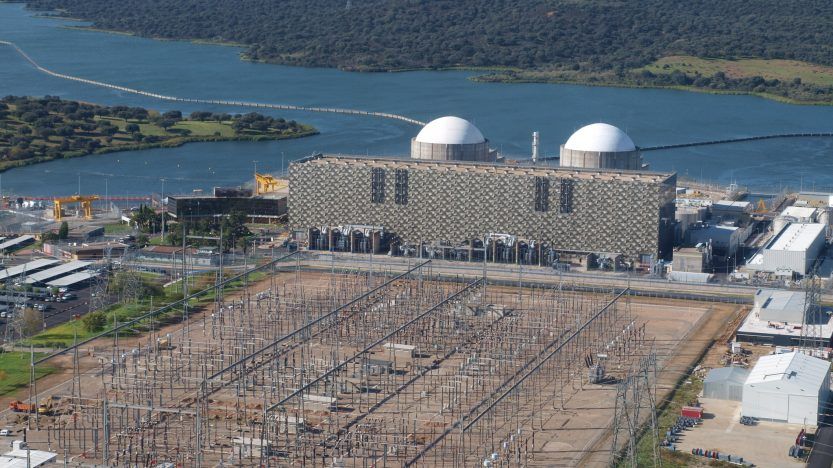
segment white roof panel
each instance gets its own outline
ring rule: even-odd
[[[45,283],[49,286],[58,287],[62,287],[71,286],[75,284],[92,278],[95,274],[88,272],[80,272],[76,273]]]
[[[28,284],[32,284],[44,281],[53,278],[81,269],[85,268],[92,264],[92,262],[80,261],[73,261],[68,263],[33,274],[28,276],[25,282]]]
[[[2,251],[20,244],[27,241],[36,239],[35,237],[30,235],[23,235],[7,241],[0,243],[0,251]]]
[[[0,280],[6,280],[10,278],[15,277],[27,272],[31,272],[41,268],[59,263],[59,260],[55,259],[38,259],[0,271]]]
[[[767,248],[768,250],[787,251],[807,251],[819,236],[824,236],[826,225],[815,223],[791,223],[784,228],[773,240]]]
[[[830,362],[806,355],[799,352],[788,353],[762,356],[750,373],[745,385],[763,384],[773,382],[789,382],[801,388],[816,391],[821,387],[830,368]]]

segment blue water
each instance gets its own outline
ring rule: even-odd
[[[528,158],[532,130],[541,132],[544,156],[557,155],[558,147],[576,129],[589,122],[606,121],[626,130],[638,145],[645,146],[786,132],[833,131],[833,107],[788,105],[750,96],[724,96],[674,91],[535,84],[481,84],[467,79],[473,72],[424,72],[364,74],[250,63],[239,60],[239,48],[174,41],[157,41],[129,36],[69,29],[79,23],[35,16],[20,4],[0,4],[0,39],[14,41],[45,67],[60,72],[181,97],[230,99],[318,106],[344,107],[396,113],[426,121],[444,115],[456,115],[472,120],[503,154]],[[199,143],[176,148],[119,153],[52,162],[8,171],[2,175],[2,191],[28,195],[53,195],[77,193],[79,174],[83,193],[104,193],[106,183],[110,195],[144,194],[161,190],[161,178],[166,178],[165,192],[184,192],[221,185],[239,185],[251,179],[255,160],[260,171],[280,171],[286,162],[316,152],[397,156],[407,154],[410,139],[419,129],[406,123],[373,118],[285,111],[268,113],[312,124],[322,132],[319,136],[291,141]],[[787,139],[646,153],[647,160],[655,170],[672,170],[696,179],[725,183],[733,180],[757,190],[772,191],[784,186],[833,190],[833,139]],[[0,47],[0,95],[52,95],[109,105],[132,105],[161,110],[249,112],[245,109],[170,103],[58,79],[39,73],[8,47]]]

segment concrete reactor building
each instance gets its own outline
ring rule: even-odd
[[[577,130],[560,148],[560,166],[565,167],[596,169],[633,170],[639,170],[644,169],[640,152],[630,137],[617,127],[604,123],[594,123]]]
[[[672,248],[676,174],[636,171],[614,171],[434,160],[329,156],[319,155],[292,163],[290,169],[289,218],[295,237],[306,242],[310,249],[384,253],[465,261],[482,261],[485,252],[487,261],[547,265],[566,262],[596,268],[625,268],[649,265],[658,258],[666,258]]]
[[[411,141],[411,158],[421,160],[446,161],[464,161],[493,162],[496,158],[496,152],[490,149],[488,141],[476,126],[464,119],[452,116],[446,116],[434,120],[427,124]]]

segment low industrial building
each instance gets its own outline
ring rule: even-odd
[[[714,202],[711,206],[711,210],[713,219],[720,220],[738,220],[747,218],[753,212],[753,205],[748,201],[721,200]]]
[[[88,242],[104,236],[105,232],[104,226],[83,225],[81,226],[77,226],[69,229],[67,238],[67,242],[74,242],[79,243]]]
[[[241,212],[254,222],[273,222],[287,215],[287,200],[285,196],[225,197],[203,196],[168,196],[167,213],[178,220],[193,220],[226,216],[234,212]]]
[[[660,258],[670,258],[673,242],[676,175],[641,171],[609,171],[463,162],[433,161],[319,155],[290,164],[289,220],[296,238],[307,243],[309,249],[402,254],[420,257],[482,261],[484,250],[489,261],[550,265],[571,256],[584,265],[648,265]]]
[[[598,169],[638,170],[644,169],[640,151],[629,136],[617,127],[604,123],[594,123],[577,130],[560,148],[560,167],[568,167]]]
[[[820,258],[826,243],[826,226],[818,223],[791,223],[786,226],[768,242],[761,252],[748,262],[747,267],[754,270],[775,273],[781,271],[804,276],[810,272],[815,262]]]
[[[712,252],[710,243],[705,243],[695,247],[680,248],[674,251],[672,263],[672,271],[676,272],[699,273],[706,273],[712,271]]]
[[[163,246],[153,245],[155,246],[148,246],[136,252],[136,259],[143,262],[151,262],[164,263],[169,265],[173,268],[181,268],[183,259],[183,247]],[[187,257],[187,264],[195,266],[217,266],[221,263],[219,254],[207,250],[192,248],[186,248],[185,253]]]
[[[820,413],[827,413],[826,407],[830,394],[830,362],[798,352],[785,353],[762,356],[751,371],[744,385],[742,403],[742,415],[765,420],[817,426]]]
[[[741,227],[729,225],[698,224],[690,227],[686,232],[686,244],[690,245],[707,244],[711,244],[713,254],[725,257],[733,256],[748,238],[751,232],[751,227]]]
[[[823,312],[806,311],[806,295],[804,291],[793,291],[770,289],[761,289],[755,292],[753,300],[754,306],[742,323],[736,334],[736,341],[777,346],[801,346],[803,341],[810,339],[816,346],[829,347],[833,338],[833,318]],[[803,326],[815,326],[821,336],[814,338],[802,337]]]
[[[703,383],[703,397],[708,398],[735,401],[742,401],[744,385],[750,373],[750,370],[739,367],[725,367],[712,369],[707,374]]]
[[[16,440],[11,443],[12,450],[0,455],[0,468],[34,468],[46,465],[53,464],[57,459],[57,453],[33,449],[28,447],[26,441]]]
[[[833,208],[833,193],[824,192],[802,191],[797,194],[796,203],[803,203],[805,206]]]

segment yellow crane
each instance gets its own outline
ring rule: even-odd
[[[100,197],[96,195],[90,195],[86,196],[80,195],[74,195],[66,197],[58,197],[53,200],[54,204],[53,209],[54,219],[57,221],[61,220],[63,216],[63,204],[80,203],[83,210],[85,219],[92,219],[92,202],[100,199]]]
[[[261,195],[267,193],[276,191],[283,188],[287,185],[285,181],[278,179],[271,175],[265,174],[255,173],[256,185],[255,195]]]

